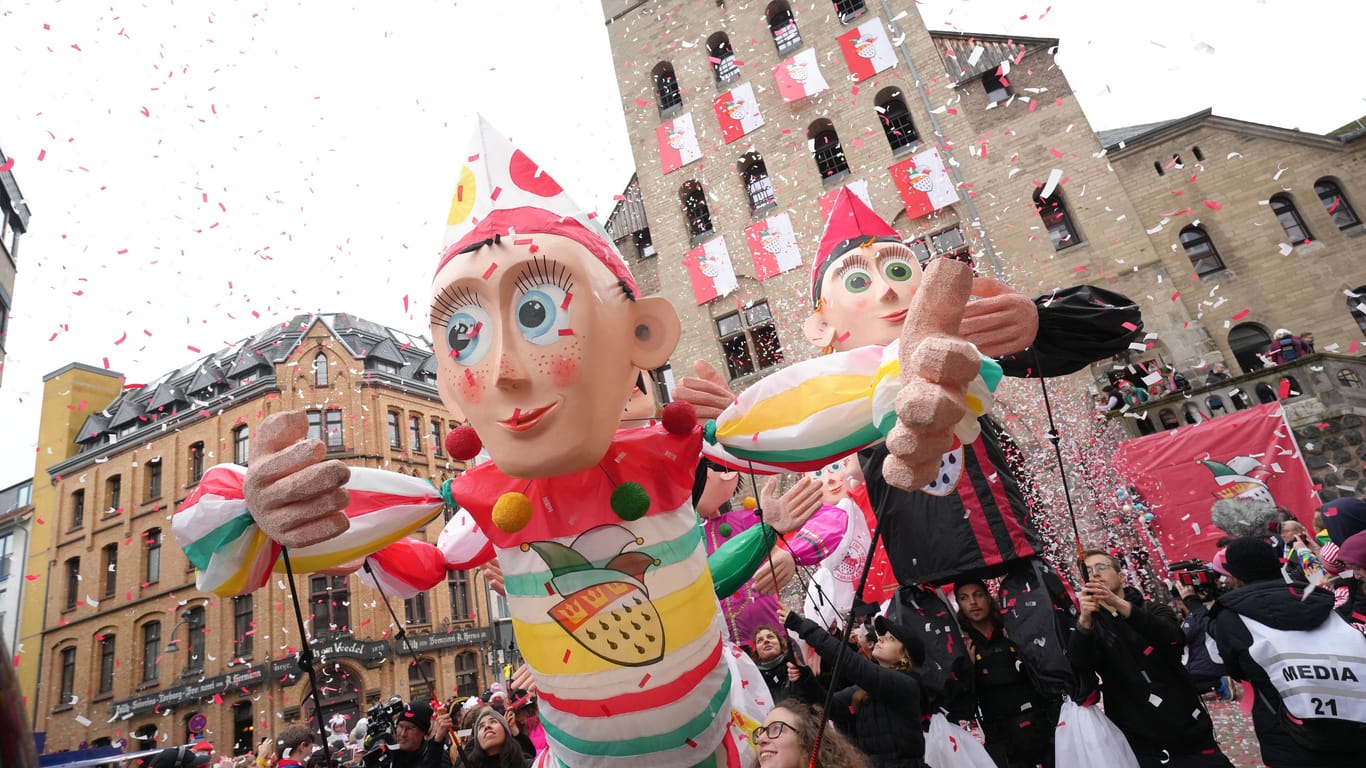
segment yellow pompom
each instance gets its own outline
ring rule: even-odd
[[[526,495],[518,492],[510,492],[502,494],[494,505],[492,512],[492,521],[498,529],[506,533],[515,533],[523,529],[530,522],[532,515],[532,503]]]
[[[752,511],[757,508],[757,500],[752,496],[746,496],[742,502],[743,509]]]

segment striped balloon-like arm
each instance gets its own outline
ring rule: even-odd
[[[902,384],[897,342],[886,346],[868,346],[831,354],[797,363],[768,376],[749,388],[708,427],[707,436],[731,456],[797,471],[813,471],[827,462],[882,441],[897,422],[896,398]],[[990,409],[992,394],[1002,375],[1000,365],[984,355],[979,375],[969,387],[967,399],[968,412],[954,429],[962,443],[971,443],[978,435],[977,418]]]
[[[179,545],[198,570],[197,589],[221,595],[248,594],[264,584],[272,570],[284,570],[278,561],[281,547],[259,529],[246,505],[243,489],[246,468],[228,464],[210,468],[172,518],[172,529]],[[351,467],[351,480],[344,486],[351,499],[345,511],[351,523],[347,531],[322,543],[290,550],[291,566],[297,572],[313,572],[353,564],[420,528],[440,513],[445,504],[439,492],[427,481],[397,473],[367,468]]]

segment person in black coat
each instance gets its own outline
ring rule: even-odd
[[[768,687],[771,703],[793,698],[806,703],[819,704],[824,702],[826,691],[809,668],[801,664],[792,650],[785,633],[766,625],[756,627],[750,640],[755,662]]]
[[[879,637],[869,660],[846,647],[840,657],[841,641],[812,620],[790,612],[784,624],[815,649],[821,658],[823,669],[831,669],[838,683],[848,682],[853,684],[836,692],[829,713],[833,721],[869,759],[872,768],[918,768],[923,765],[925,742],[921,724],[922,690],[915,667],[924,661],[925,647],[911,629],[880,616],[874,621]]]
[[[1232,766],[1216,744],[1212,722],[1181,662],[1186,639],[1172,609],[1163,603],[1144,601],[1139,591],[1124,587],[1117,560],[1105,551],[1087,550],[1084,561],[1089,578],[1081,594],[1077,626],[1068,649],[1080,689],[1078,701],[1086,701],[1095,690],[1097,674],[1103,679],[1102,693],[1105,714],[1123,732],[1142,768],[1185,768],[1189,766]]]
[[[999,607],[983,582],[974,580],[955,585],[955,596],[959,610],[959,621],[973,662],[975,690],[979,719],[986,737],[985,745],[999,765],[1020,768],[1024,766],[1053,765],[1053,737],[1062,700],[1038,690],[1031,679],[1028,667],[1002,625]]]
[[[1324,588],[1305,593],[1303,583],[1285,581],[1278,549],[1266,541],[1252,537],[1235,540],[1226,548],[1224,563],[1229,584],[1235,588],[1218,598],[1213,612],[1215,637],[1229,675],[1251,682],[1256,692],[1252,718],[1265,764],[1273,768],[1333,768],[1362,765],[1362,751],[1366,741],[1366,639],[1333,611],[1333,594]]]

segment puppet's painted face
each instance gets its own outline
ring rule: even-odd
[[[855,483],[862,483],[862,473],[855,456],[848,456],[806,474],[821,482],[822,500],[824,504],[835,505],[848,496]]]
[[[452,258],[437,274],[433,287],[431,327],[439,360],[438,387],[444,403],[467,417],[502,472],[517,477],[544,477],[575,472],[596,464],[606,452],[639,369],[657,367],[670,355],[678,335],[678,317],[663,299],[629,300],[611,272],[583,245],[563,236],[534,234],[512,238]]]
[[[909,304],[919,282],[922,271],[912,252],[900,243],[875,243],[870,246],[853,249],[840,256],[824,273],[821,286],[822,308],[807,320],[807,337],[819,346],[832,346],[839,351],[870,345],[886,345],[899,338]]]

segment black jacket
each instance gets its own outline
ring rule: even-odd
[[[452,762],[448,751],[444,746],[425,738],[420,749],[410,752],[394,748],[386,751],[388,758],[388,768],[452,768]],[[372,765],[371,760],[367,758],[366,765]]]
[[[868,758],[872,768],[917,768],[923,764],[925,743],[921,723],[921,687],[915,673],[886,669],[846,647],[838,674],[838,684],[853,683],[835,693],[829,715],[835,723]],[[790,613],[785,626],[795,631],[820,654],[823,668],[834,668],[842,641],[811,620]],[[868,697],[855,707],[854,697],[860,688]]]
[[[1223,664],[1214,660],[1209,651],[1208,641],[1212,636],[1210,632],[1213,625],[1213,621],[1208,609],[1196,596],[1183,599],[1188,611],[1186,618],[1180,623],[1187,642],[1187,656],[1186,667],[1193,682],[1202,690],[1208,690],[1211,683],[1215,684],[1226,674]]]
[[[771,703],[775,705],[787,698],[794,698],[805,703],[814,704],[824,704],[826,691],[809,668],[795,661],[792,655],[789,651],[778,658],[768,662],[755,662],[769,689]],[[788,663],[796,663],[801,674],[799,680],[794,683],[788,678]]]
[[[998,625],[989,638],[968,624],[963,631],[973,645],[974,680],[980,719],[989,745],[1004,747],[1012,758],[1047,752],[1057,723],[1061,700],[1048,696],[1035,688],[1015,645]]]
[[[1103,610],[1094,614],[1090,631],[1078,625],[1068,648],[1081,690],[1078,700],[1083,700],[1094,687],[1096,674],[1103,678],[1104,713],[1118,726],[1138,755],[1155,755],[1165,750],[1173,754],[1187,754],[1215,747],[1212,722],[1181,662],[1186,639],[1174,612],[1163,603],[1145,602],[1137,590],[1125,587],[1125,598],[1133,607],[1127,620]]]
[[[1309,748],[1295,739],[1282,725],[1284,707],[1282,697],[1271,681],[1266,670],[1255,661],[1250,653],[1253,638],[1241,616],[1278,630],[1311,630],[1319,627],[1326,621],[1339,621],[1340,617],[1333,613],[1333,594],[1325,589],[1317,589],[1307,595],[1302,594],[1301,587],[1276,580],[1255,582],[1220,596],[1213,611],[1215,637],[1229,675],[1237,679],[1250,681],[1257,693],[1252,718],[1261,746],[1263,761],[1274,768],[1362,766],[1366,732],[1360,724],[1342,720],[1314,719],[1317,740],[1330,745],[1341,745],[1343,752]],[[1341,648],[1343,655],[1366,656],[1366,638],[1360,638],[1359,648]]]

